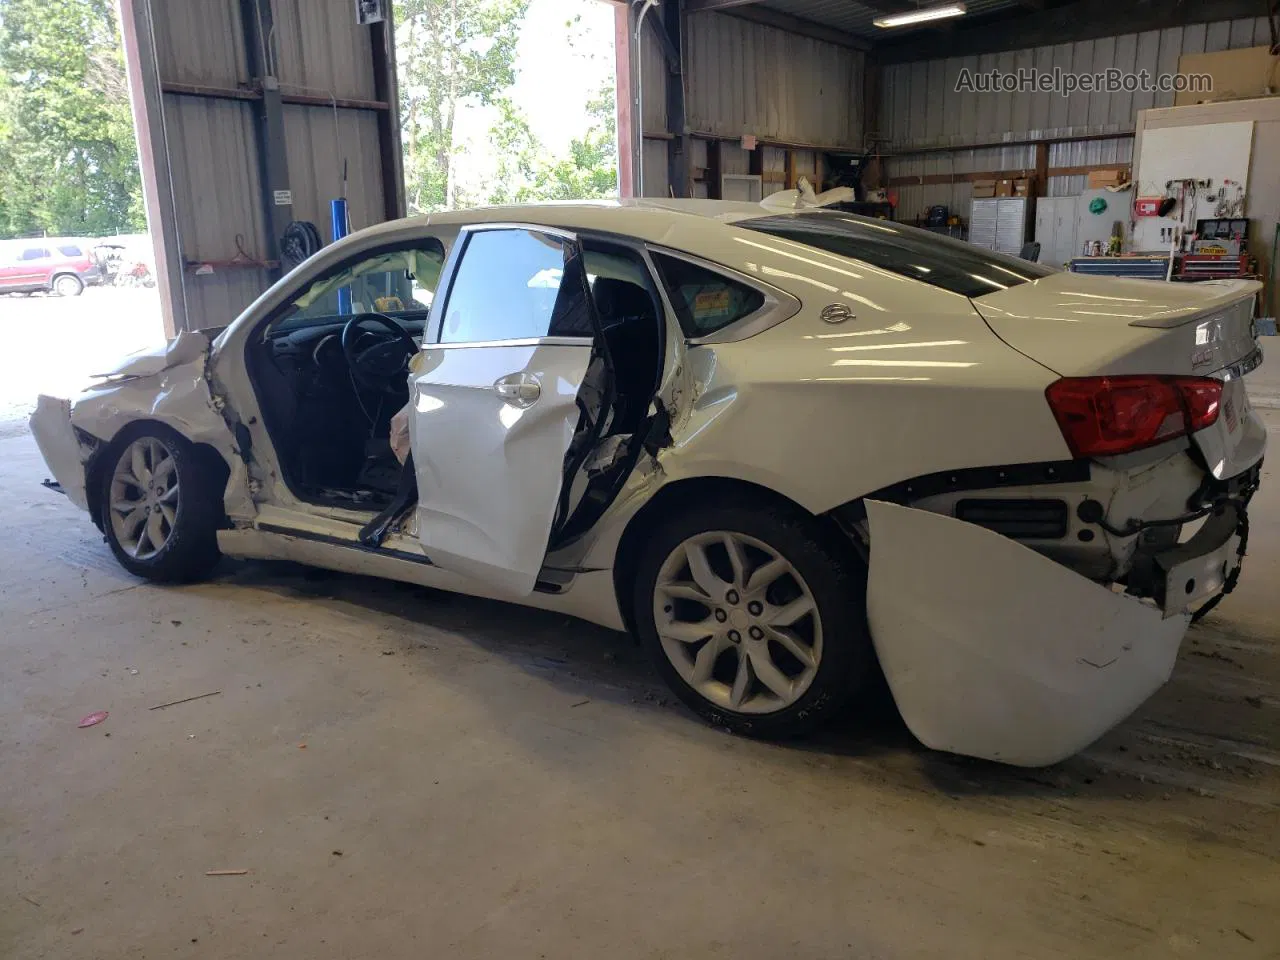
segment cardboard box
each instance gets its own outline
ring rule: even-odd
[[[1096,189],[1118,186],[1129,180],[1129,172],[1127,167],[1117,167],[1113,168],[1102,168],[1091,171],[1088,175],[1088,189]]]
[[[972,195],[975,198],[989,198],[995,196],[996,182],[994,179],[979,179],[973,181],[972,188],[973,186]]]
[[[1014,180],[1009,178],[1002,178],[996,182],[996,197],[1009,197],[1013,196],[1013,188]]]
[[[1268,96],[1268,88],[1280,67],[1280,56],[1273,55],[1267,45],[1210,53],[1182,55],[1179,59],[1178,73],[1186,75],[1209,75],[1212,89],[1197,89],[1175,92],[1174,106]]]
[[[1016,197],[1026,197],[1032,194],[1031,184],[1032,186],[1032,178],[1018,178],[1013,181],[1013,191],[1012,195]]]

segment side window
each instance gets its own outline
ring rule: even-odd
[[[355,314],[375,312],[406,320],[426,320],[445,258],[444,246],[436,238],[425,238],[410,245],[376,252],[314,281],[293,299],[290,311],[276,329],[290,329],[325,320],[339,319]]]
[[[65,256],[70,257],[79,257],[83,256],[83,252],[80,247],[73,245],[62,245],[58,247],[59,252]]]
[[[584,263],[595,306],[603,329],[607,332],[616,328],[638,324],[650,337],[661,311],[659,297],[647,266],[638,254],[626,248],[599,242],[586,241]]]
[[[558,336],[591,337],[590,319],[585,306],[581,259],[573,255],[573,246],[561,238],[525,229],[476,230],[468,239],[450,289],[440,334],[441,343],[483,342]]]
[[[44,248],[27,248],[22,253],[20,259],[26,261],[48,258],[50,254],[48,250]]]
[[[654,252],[653,257],[685,334],[694,338],[710,334],[760,309],[766,300],[760,291],[714,271],[675,257]]]

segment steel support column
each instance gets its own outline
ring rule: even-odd
[[[404,187],[403,150],[398,120],[398,86],[396,76],[396,62],[392,24],[387,20],[370,25],[372,62],[376,100],[389,104],[389,109],[379,113],[377,123],[380,154],[385,219],[392,220],[406,217],[407,209]]]
[[[245,37],[247,63],[252,78],[262,91],[262,98],[254,103],[266,231],[266,259],[280,261],[280,240],[286,227],[294,219],[292,193],[290,189],[283,118],[283,105],[276,68],[278,59],[270,0],[241,0],[241,11]],[[282,274],[279,267],[267,271],[272,282]]]
[[[667,130],[673,137],[668,143],[668,181],[673,197],[682,198],[690,197],[691,171],[691,157],[688,147],[682,54],[684,34],[683,0],[662,0],[661,20],[654,19],[654,29],[660,32],[659,38],[664,50],[667,70],[666,81],[666,100]]]

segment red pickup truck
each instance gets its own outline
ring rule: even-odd
[[[86,286],[102,283],[103,272],[90,253],[90,245],[86,241],[68,238],[36,238],[0,242],[0,293],[45,291],[64,296],[78,296]]]

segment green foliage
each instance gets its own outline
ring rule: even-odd
[[[538,199],[557,200],[604,198],[618,194],[616,140],[615,91],[611,83],[601,89],[587,104],[587,115],[592,122],[583,137],[572,139],[568,157],[542,167],[536,179],[535,193]]]
[[[577,199],[615,196],[617,191],[614,90],[609,84],[588,105],[589,128],[582,138],[571,141],[568,158],[551,158],[510,95],[516,76],[514,67],[516,48],[529,0],[397,0],[397,38],[407,197],[411,212],[425,212],[479,203],[509,203],[553,199]],[[453,135],[458,109],[481,104],[497,111],[486,148],[496,156],[496,174],[477,197],[466,196],[457,183],[457,163],[468,159]],[[564,25],[572,39],[581,18],[576,16]]]
[[[490,142],[497,155],[497,170],[485,201],[491,204],[504,204],[526,202],[537,199],[531,188],[539,173],[542,148],[523,114],[513,102],[504,97],[496,103],[500,116],[490,130]]]
[[[405,157],[406,192],[411,211],[418,212],[455,206],[459,199],[454,174],[454,125],[458,108],[465,103],[495,104],[515,81],[515,49],[529,0],[399,0],[396,5],[398,64]]]
[[[498,174],[486,200],[491,204],[548,200],[600,199],[617,196],[615,93],[611,83],[601,88],[587,104],[588,129],[582,137],[571,140],[567,158],[550,158],[515,106],[507,101],[502,101],[500,117],[491,130],[491,142],[499,152]]]
[[[134,135],[113,3],[109,0],[0,0],[0,235],[12,236],[42,232],[58,235],[101,235],[145,229]]]

